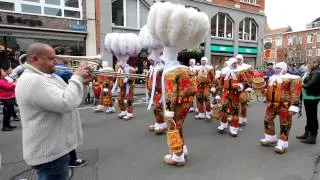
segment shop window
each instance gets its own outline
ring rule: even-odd
[[[48,15],[57,16],[62,16],[61,9],[54,8],[44,7],[44,14]]]
[[[307,43],[312,43],[312,35],[308,35],[307,38]]]
[[[276,46],[282,46],[282,38],[283,37],[280,36],[276,37]]]
[[[14,3],[8,2],[1,2],[0,0],[0,9],[3,10],[14,11],[15,10],[15,6]]]
[[[239,27],[239,39],[243,40],[252,41],[257,41],[257,25],[253,19],[249,18],[246,18],[240,22]]]
[[[312,49],[307,49],[307,56],[312,56]]]
[[[80,18],[80,12],[78,11],[64,10],[64,16],[67,17]]]
[[[233,22],[229,15],[222,13],[218,13],[218,14],[212,17],[211,20],[211,35],[217,37],[232,39],[233,37]]]
[[[60,5],[60,0],[45,0],[45,4],[58,5]]]
[[[70,7],[79,8],[79,0],[65,0],[65,5],[66,7]]]
[[[112,3],[112,21],[113,25],[122,26],[124,26],[124,9],[123,0],[113,0]]]
[[[21,11],[23,12],[30,13],[41,14],[41,6],[37,6],[33,5],[22,4],[21,7]]]
[[[320,48],[318,48],[317,51],[317,56],[320,56]]]

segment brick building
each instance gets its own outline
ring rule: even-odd
[[[316,58],[320,60],[320,27],[313,27],[300,31],[292,31],[290,27],[286,27],[288,28],[283,28],[270,31],[270,32],[266,33],[265,38],[265,43],[271,43],[271,55],[267,57],[265,55],[264,59],[267,61],[277,62],[278,61],[285,61],[289,63],[300,64],[311,58]],[[313,24],[317,24],[317,22],[313,21]],[[265,51],[269,48],[265,47]],[[319,22],[320,24],[320,18],[318,18]]]
[[[41,42],[49,44],[54,47],[62,47],[66,54],[77,55],[86,55],[86,45],[87,29],[85,20],[86,18],[86,0],[45,0],[47,1],[39,0],[28,1],[14,0],[0,0],[0,53],[1,63],[8,60],[15,64],[20,54],[24,53],[30,44],[36,42]]]
[[[205,55],[211,60],[210,63],[216,65],[221,65],[229,58],[238,54],[243,54],[247,63],[254,65],[260,65],[262,61],[263,44],[263,40],[265,29],[266,19],[264,12],[265,0],[170,0],[170,2],[181,4],[188,7],[192,7],[207,14],[211,20],[211,31],[200,49],[203,49]],[[155,2],[152,0],[114,0],[110,2],[110,0],[96,0],[96,11],[97,27],[97,50],[103,54],[103,59],[107,61],[111,64],[115,62],[111,55],[103,53],[103,42],[105,34],[109,32],[128,32],[139,33],[140,28],[146,24],[149,8]],[[142,56],[147,56],[144,52]],[[140,61],[131,61],[138,63]],[[132,66],[140,66],[136,64]],[[112,11],[112,16],[109,15]]]

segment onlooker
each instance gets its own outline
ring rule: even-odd
[[[12,130],[17,127],[15,126],[10,125],[10,118],[16,116],[14,108],[15,102],[15,84],[6,80],[5,77],[11,73],[11,68],[7,67],[1,67],[0,70],[1,75],[0,76],[0,100],[2,101],[3,105],[3,126],[2,131],[12,131]]]
[[[50,180],[55,179],[64,180],[68,179],[69,152],[73,150],[82,143],[82,131],[79,113],[77,109],[82,101],[84,93],[84,85],[91,81],[92,77],[88,71],[88,65],[83,63],[75,72],[67,84],[59,77],[54,74],[54,67],[56,64],[56,54],[52,47],[46,44],[38,43],[34,43],[28,48],[27,55],[27,63],[24,64],[25,70],[20,77],[16,87],[16,96],[20,111],[22,126],[22,130],[23,156],[26,163],[36,169],[39,180]]]
[[[55,74],[62,78],[65,82],[66,83],[68,84],[68,80],[72,77],[72,73],[67,66],[67,61],[61,58],[57,58],[57,63],[55,67]],[[79,158],[78,160],[75,149],[71,151],[69,155],[70,155],[69,167],[81,167],[87,164],[87,161],[84,160]]]
[[[320,92],[319,88],[320,80],[320,73],[319,62],[316,60],[309,60],[307,65],[308,69],[308,70],[303,77],[303,84],[302,97],[304,101],[304,103],[306,114],[306,122],[305,131],[303,135],[301,136],[297,136],[298,139],[301,139],[301,142],[311,144],[316,144],[316,140],[318,128],[319,128],[318,121],[317,112],[318,108],[318,104],[320,100]]]
[[[268,81],[268,79],[275,74],[275,71],[273,67],[273,63],[267,63],[268,68],[265,73],[265,79],[267,83]]]
[[[296,65],[294,64],[293,63],[290,67],[289,71],[287,72],[290,74],[294,75],[301,76],[301,74],[297,68],[296,70]]]

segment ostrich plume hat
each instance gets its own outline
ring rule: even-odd
[[[244,60],[242,55],[240,54],[239,53],[236,57],[236,59],[241,61],[242,63],[243,61]]]
[[[138,37],[136,34],[130,33],[108,33],[105,38],[105,42],[104,43],[105,47],[105,51],[111,53],[116,56],[133,56],[137,55],[140,51],[141,50]]]
[[[203,57],[202,56],[201,61],[205,61],[207,63],[208,62],[208,58],[207,57]]]
[[[284,62],[278,62],[280,63],[276,63],[275,68],[280,68],[281,69],[281,73],[279,74],[283,74],[282,75],[286,73],[287,71],[287,64]]]
[[[199,12],[193,8],[186,8],[182,5],[179,5],[168,2],[163,3],[159,2],[155,2],[151,7],[149,13],[147,22],[147,26],[150,31],[151,35],[156,39],[161,40],[161,41],[165,47],[191,48],[200,44],[204,40],[208,33],[210,28],[208,16],[204,12]]]
[[[160,40],[156,39],[152,37],[149,30],[146,25],[141,28],[138,38],[139,36],[139,41],[142,48],[149,48],[154,49],[163,48],[163,46]]]

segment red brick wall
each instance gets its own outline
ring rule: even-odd
[[[240,5],[240,9],[245,11],[256,12],[260,12],[260,10],[264,11],[265,5],[265,0],[257,0],[257,5],[252,5],[244,3],[241,3],[240,0],[211,0],[212,3],[229,7],[234,8],[235,8],[235,5]]]
[[[100,52],[100,31],[101,33],[100,26],[100,0],[95,0],[95,8],[96,6],[95,11],[96,31],[96,46],[97,54],[101,53]]]

